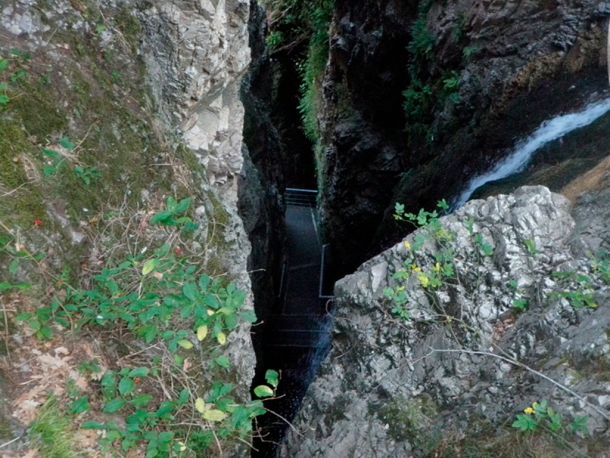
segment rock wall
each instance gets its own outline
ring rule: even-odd
[[[265,10],[252,0],[250,22],[250,44],[252,51],[252,61],[248,76],[244,79],[242,89],[242,98],[245,107],[244,156],[246,162],[240,185],[240,212],[252,245],[249,266],[257,313],[259,320],[264,320],[275,304],[279,287],[278,282],[284,258],[284,212],[282,197],[284,189],[283,150],[279,134],[271,118],[272,68],[265,40],[267,31]]]
[[[454,0],[449,2],[431,1],[408,6],[402,2],[357,2],[337,1],[331,41],[331,49],[324,84],[324,105],[319,117],[323,134],[321,162],[325,163],[322,206],[327,236],[334,246],[347,271],[398,239],[399,232],[391,217],[394,202],[403,202],[410,208],[433,207],[438,200],[455,196],[469,177],[488,167],[510,147],[516,139],[529,133],[543,121],[561,112],[572,110],[605,88],[606,6],[596,1],[560,1],[538,2]],[[404,90],[410,90],[410,108],[405,111],[402,106]]]
[[[607,376],[610,316],[610,280],[586,254],[600,247],[599,221],[582,215],[603,213],[604,202],[594,211],[589,199],[578,213],[577,231],[568,200],[544,187],[522,187],[513,194],[472,201],[461,210],[409,235],[399,244],[368,261],[336,285],[337,305],[336,328],[332,353],[312,387],[296,425],[297,432],[291,433],[284,449],[285,456],[303,457],[438,456],[528,456],[531,451],[549,456],[573,456],[574,450],[591,457],[607,454],[610,387]],[[591,435],[574,435],[567,427],[560,432],[569,446],[543,432],[527,436],[510,427],[516,416],[533,403],[545,400],[562,415],[563,424],[579,416],[588,416]],[[526,301],[525,312],[517,311],[518,300]],[[589,306],[575,301],[586,296]],[[609,249],[607,237],[600,249]],[[389,299],[400,296],[407,301]]]
[[[226,250],[220,254],[220,261],[231,277],[238,278],[241,286],[250,293],[250,307],[253,307],[247,262],[251,247],[238,211],[238,192],[239,178],[244,166],[243,143],[244,110],[240,97],[241,83],[250,63],[248,24],[250,16],[250,2],[246,0],[211,1],[197,2],[186,0],[175,2],[159,1],[142,10],[141,17],[146,27],[142,43],[142,53],[147,70],[147,78],[166,128],[176,132],[204,169],[205,181],[201,183],[202,188],[212,190],[226,214],[226,222],[221,235]],[[244,382],[252,379],[255,362],[248,329],[243,329],[235,336],[236,344],[232,352],[234,361]]]
[[[65,271],[76,284],[117,259],[118,254],[135,255],[148,243],[160,243],[168,236],[164,229],[149,224],[150,216],[164,208],[167,197],[193,197],[192,218],[200,225],[194,237],[177,248],[176,254],[197,260],[197,267],[210,274],[236,281],[248,294],[246,309],[253,309],[247,263],[251,247],[237,208],[238,180],[244,166],[242,151],[244,111],[240,98],[241,82],[251,60],[248,42],[249,0],[108,1],[20,0],[0,5],[0,48],[3,103],[0,107],[0,216],[3,245],[0,251],[1,279],[38,282],[37,269],[59,275]],[[256,363],[248,325],[243,325],[230,336],[227,351],[232,361],[231,380],[237,384],[238,397],[247,402]],[[12,381],[31,376],[34,365],[19,363],[24,339],[35,339],[10,323],[11,337],[6,339],[13,352],[11,361],[2,357],[0,371],[10,370]],[[4,248],[14,246],[45,258],[30,270],[26,263],[8,273],[9,256]],[[43,388],[27,400],[32,411],[17,420],[29,423],[49,392],[64,390],[66,380],[55,380],[49,389]],[[85,345],[94,345],[102,362],[116,349],[95,339],[64,343],[74,355],[85,355]],[[44,288],[26,302],[41,306],[51,288]],[[7,386],[10,401],[25,395],[23,385]],[[57,150],[60,158],[56,164],[42,152],[46,149]],[[7,438],[5,422],[0,419],[0,442]],[[224,450],[228,454],[246,455],[244,443],[239,450]],[[74,174],[90,170],[87,180]],[[11,321],[23,303],[9,313]],[[209,382],[203,373],[201,387]],[[57,338],[50,345],[61,345]]]

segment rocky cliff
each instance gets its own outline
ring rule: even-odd
[[[542,187],[524,187],[511,194],[473,201],[454,214],[438,219],[428,214],[419,221],[426,224],[389,250],[371,259],[336,285],[336,330],[332,353],[313,387],[285,448],[285,456],[305,457],[316,456],[605,456],[608,452],[608,422],[610,418],[610,387],[608,380],[610,279],[607,260],[592,255],[609,248],[607,228],[599,226],[607,202],[602,191],[585,199],[572,216],[568,200]],[[520,432],[518,422],[532,421],[534,431]]]
[[[334,246],[346,272],[387,244],[396,241],[399,232],[391,217],[394,202],[402,202],[412,209],[433,206],[440,198],[453,198],[467,179],[489,167],[511,147],[516,139],[524,136],[555,114],[570,110],[597,96],[606,85],[605,66],[605,36],[607,4],[596,1],[571,2],[567,1],[421,1],[416,4],[401,2],[353,2],[337,0],[331,32],[330,53],[323,84],[323,99],[319,116],[321,146],[318,161],[321,165],[322,210],[328,239]]]
[[[20,0],[0,6],[0,160],[0,216],[3,310],[0,372],[10,408],[0,410],[0,441],[4,452],[24,456],[32,444],[55,457],[48,447],[61,447],[63,441],[36,434],[50,417],[60,432],[67,428],[62,416],[76,413],[74,427],[92,420],[103,423],[86,432],[79,432],[65,452],[97,456],[107,434],[106,448],[119,438],[124,451],[143,454],[167,453],[170,446],[201,455],[206,447],[222,447],[214,453],[245,455],[247,447],[225,432],[219,440],[204,426],[195,436],[163,431],[165,416],[192,409],[196,396],[206,397],[207,407],[198,407],[201,412],[214,412],[209,396],[212,382],[227,381],[238,402],[248,403],[255,362],[247,323],[217,322],[206,341],[202,325],[196,337],[184,310],[179,321],[155,321],[166,299],[140,317],[149,328],[134,327],[132,315],[119,315],[106,323],[104,304],[84,337],[78,326],[84,320],[83,297],[106,293],[99,284],[115,274],[106,306],[116,299],[128,301],[145,293],[180,296],[181,284],[197,274],[202,295],[208,274],[217,280],[215,298],[237,295],[230,307],[236,307],[241,294],[224,287],[232,280],[247,296],[241,314],[253,310],[247,264],[250,247],[237,207],[237,182],[243,166],[242,143],[244,112],[240,98],[241,81],[251,59],[248,44],[249,1],[108,1]],[[100,397],[100,382],[107,387],[116,373],[121,373],[120,397],[109,408]],[[128,411],[132,433],[146,430],[149,421],[158,423],[154,431],[139,439],[127,436],[121,414]],[[136,407],[125,407],[134,391],[146,393]],[[200,363],[188,353],[193,344],[202,354]],[[249,413],[240,420],[248,441]],[[210,425],[218,425],[228,414],[217,414]],[[164,332],[161,343],[156,341],[157,324]],[[133,303],[133,314],[150,305]],[[150,333],[144,342],[137,339],[144,328]],[[30,436],[16,433],[33,424]],[[69,408],[57,412],[57,400]],[[233,329],[227,340],[223,329]],[[147,405],[159,411],[145,413]],[[151,379],[143,375],[156,371]]]

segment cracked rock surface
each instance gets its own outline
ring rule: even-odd
[[[609,366],[610,292],[608,277],[601,274],[597,259],[584,254],[576,242],[575,224],[568,199],[543,187],[522,187],[512,194],[472,201],[452,215],[440,218],[441,232],[420,228],[395,246],[372,259],[336,284],[337,316],[333,351],[316,382],[312,385],[296,424],[300,435],[291,434],[285,446],[286,456],[346,456],[355,457],[388,456],[429,456],[439,449],[463,454],[467,445],[477,450],[498,453],[518,434],[510,425],[526,406],[545,400],[567,419],[588,415],[591,438],[570,437],[589,456],[603,456],[608,443],[607,420],[610,415],[610,383],[607,370]],[[439,288],[426,287],[422,276],[433,277],[440,254],[450,245],[455,276],[445,278]],[[402,288],[408,297],[405,307],[411,318],[404,320],[392,312],[396,304],[387,298],[387,288]],[[526,311],[516,312],[514,303],[527,300]],[[550,456],[568,456],[569,451],[550,449]],[[577,302],[586,296],[590,307]]]

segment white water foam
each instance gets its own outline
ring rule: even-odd
[[[503,179],[520,172],[527,166],[536,151],[546,144],[562,137],[568,133],[592,123],[610,111],[610,98],[587,105],[582,111],[560,116],[541,124],[539,128],[524,140],[519,142],[512,153],[495,166],[492,170],[471,180],[455,202],[454,208],[459,208],[467,202],[475,191],[483,185],[492,181]]]

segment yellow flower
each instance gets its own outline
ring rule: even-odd
[[[422,274],[418,276],[418,278],[422,287],[426,288],[428,287],[430,283],[430,279],[424,274]]]
[[[408,241],[405,241],[404,244],[404,246],[406,250],[410,250],[412,246],[411,245]]]
[[[442,268],[440,263],[438,262],[437,262],[434,267],[434,271],[437,273],[439,273],[440,272]]]
[[[422,271],[421,267],[418,266],[414,264],[412,266],[412,271],[418,273],[422,272]]]
[[[535,409],[531,407],[526,407],[528,408],[524,409],[524,413],[525,413],[529,415],[531,415],[535,413]]]

